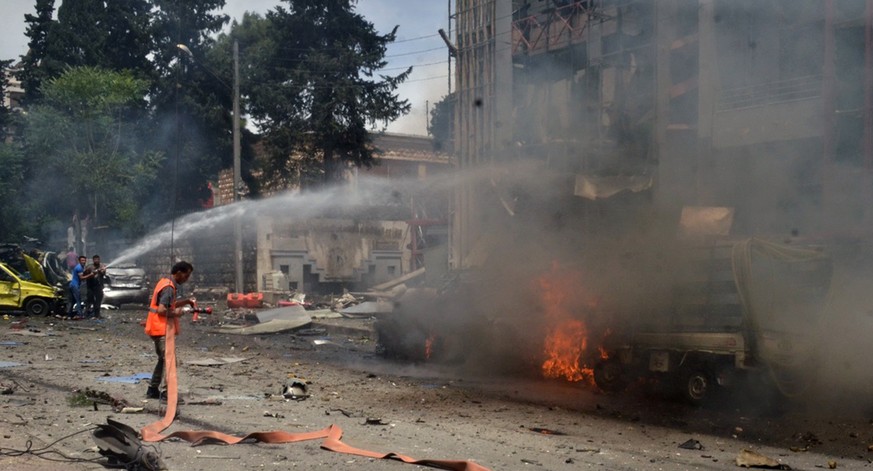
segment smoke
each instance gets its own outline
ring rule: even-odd
[[[362,180],[356,185],[245,202],[188,215],[160,228],[115,259],[114,264],[134,259],[174,241],[203,242],[238,219],[251,226],[257,218],[304,218],[367,214],[371,207],[403,207],[410,194],[423,191],[469,196],[453,208],[452,216],[471,237],[462,241],[450,280],[429,280],[431,286],[402,298],[398,318],[381,324],[382,333],[395,337],[394,353],[418,361],[441,361],[469,374],[539,374],[547,336],[557,328],[555,321],[567,317],[587,323],[589,356],[601,342],[656,326],[669,331],[684,261],[695,245],[678,237],[679,214],[684,206],[724,206],[735,210],[731,238],[759,236],[796,245],[817,244],[833,255],[834,272],[829,301],[817,323],[796,322],[809,363],[798,365],[797,390],[789,391],[797,404],[840,413],[866,412],[871,405],[865,394],[873,382],[873,373],[864,368],[873,351],[866,334],[873,326],[872,265],[870,172],[865,167],[863,114],[856,109],[863,100],[863,22],[846,21],[835,33],[836,39],[833,124],[824,114],[825,64],[824,3],[812,0],[775,4],[749,0],[722,0],[702,12],[697,4],[665,13],[635,1],[611,14],[629,16],[613,25],[604,20],[594,39],[563,50],[514,56],[512,90],[498,90],[483,103],[504,98],[512,102],[512,116],[497,117],[511,136],[486,168],[463,167],[463,174],[428,179],[427,189],[417,180]],[[574,179],[578,176],[651,177],[654,186],[638,193],[627,191],[594,201],[574,195]],[[420,94],[411,102],[437,101],[443,81],[415,82]],[[420,112],[392,125],[392,130],[408,132],[424,128],[426,119]],[[466,148],[487,147],[483,137],[493,130],[479,129]],[[842,19],[862,18],[863,13],[841,5],[836,13]],[[791,310],[775,309],[788,319]]]
[[[869,236],[873,217],[869,170],[864,170],[863,115],[856,106],[863,101],[864,51],[863,20],[861,3],[836,6],[835,54],[825,56],[824,3],[812,1],[773,3],[750,1],[717,1],[702,9],[698,6],[653,9],[644,1],[608,11],[622,18],[589,31],[588,41],[536,51],[534,31],[530,43],[513,56],[512,90],[497,90],[485,101],[509,100],[513,115],[498,117],[493,122],[511,123],[511,144],[503,142],[492,167],[463,175],[471,199],[459,208],[476,235],[465,245],[463,255],[477,267],[448,298],[434,301],[416,317],[443,323],[453,339],[472,337],[471,346],[451,345],[458,354],[447,354],[455,363],[488,372],[535,367],[542,361],[550,308],[538,280],[552,276],[552,283],[566,291],[559,308],[590,324],[595,341],[606,324],[615,337],[655,325],[670,331],[683,264],[696,245],[677,236],[680,211],[686,206],[719,206],[735,210],[729,238],[761,237],[795,246],[817,245],[833,256],[834,272],[828,306],[817,311],[818,321],[809,323],[790,309],[798,300],[773,297],[771,310],[788,321],[807,355],[793,364],[797,390],[786,391],[799,406],[864,411],[872,404],[863,395],[873,376],[863,368],[872,350],[864,335],[871,321]],[[653,188],[637,194],[625,192],[596,202],[573,196],[573,176],[652,176]],[[768,374],[759,362],[748,379],[753,390],[767,382]],[[484,128],[479,135],[471,131],[467,148],[487,147]],[[829,92],[834,94],[835,122],[822,114]],[[828,60],[833,60],[837,79],[827,83]],[[774,291],[778,285],[762,285],[755,290]],[[573,278],[570,288],[560,283]]]

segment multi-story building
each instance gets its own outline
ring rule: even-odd
[[[873,221],[871,174],[873,170],[873,2],[859,0],[458,0],[455,16],[457,58],[455,152],[461,169],[487,164],[528,161],[566,185],[556,193],[578,196],[557,202],[584,231],[598,231],[621,219],[624,224],[659,222],[678,223],[683,206],[713,206],[733,209],[733,233],[745,235],[868,233]],[[452,264],[463,267],[479,238],[490,231],[483,217],[489,203],[477,184],[462,186],[455,200]],[[621,189],[631,190],[619,204],[600,199]]]
[[[20,111],[21,109],[21,102],[24,96],[24,90],[22,87],[21,81],[18,79],[17,74],[21,67],[21,62],[13,65],[7,69],[2,71],[7,80],[7,85],[4,92],[3,99],[3,105],[7,110]],[[6,136],[8,140],[14,137],[10,134]]]

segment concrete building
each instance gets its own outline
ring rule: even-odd
[[[344,288],[363,290],[370,286],[396,278],[422,267],[427,256],[434,255],[432,265],[446,264],[448,196],[446,191],[440,194],[427,193],[426,198],[403,193],[395,206],[359,206],[314,218],[277,217],[259,218],[254,227],[244,228],[244,285],[246,291],[282,291],[295,290],[307,293],[338,292]],[[452,162],[448,155],[434,151],[429,137],[389,134],[375,136],[373,145],[379,152],[377,164],[369,169],[353,169],[348,174],[350,192],[354,190],[356,180],[365,176],[388,180],[426,182],[447,174],[452,168]],[[215,280],[201,280],[200,284],[206,286],[232,286],[233,273],[227,255],[233,249],[230,245],[203,252],[199,258],[205,260],[209,253],[226,255],[216,258],[207,270]],[[230,200],[231,172],[221,172],[217,187],[215,206],[221,206]],[[221,240],[232,241],[230,232]]]
[[[17,72],[21,69],[21,62],[13,65],[7,69],[2,71],[8,82],[3,97],[3,105],[6,109],[18,112],[21,111],[21,102],[24,96],[24,92],[21,82],[17,76]],[[15,138],[14,136],[10,133],[7,137],[8,142]]]
[[[715,206],[733,209],[735,235],[813,235],[870,233],[873,219],[873,2],[862,0],[496,0],[458,0],[454,17],[457,49],[455,153],[461,171],[483,165],[522,161],[533,162],[545,172],[565,176],[563,191],[586,201],[566,203],[582,231],[598,231],[614,217],[630,222],[653,215],[675,226],[685,206]],[[452,266],[467,266],[477,240],[491,230],[483,221],[487,197],[472,183],[457,191],[453,221]],[[608,187],[638,192],[634,205],[622,205],[623,215],[603,209],[613,203],[600,199]]]
[[[18,64],[14,64],[8,69],[3,71],[8,81],[8,85],[3,96],[3,103],[6,108],[12,110],[21,110],[21,101],[24,95],[24,90],[22,87],[21,81],[18,79],[17,74],[21,67],[20,61]]]
[[[303,219],[260,219],[257,231],[257,274],[259,290],[299,290],[307,293],[322,292],[337,292],[344,288],[360,289],[400,277],[423,266],[426,249],[442,246],[442,263],[446,263],[445,245],[447,233],[447,197],[430,195],[426,200],[415,200],[414,196],[403,194],[399,206],[350,208],[345,214]],[[349,184],[353,187],[357,179],[365,175],[390,180],[411,179],[423,182],[450,171],[451,163],[447,155],[434,152],[431,139],[418,136],[383,134],[374,138],[374,146],[381,151],[376,165],[369,169],[355,169],[349,176]]]

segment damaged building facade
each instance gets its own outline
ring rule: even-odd
[[[601,0],[579,1],[533,0],[458,0],[455,15],[456,76],[454,146],[461,171],[491,164],[527,162],[561,182],[554,205],[572,216],[535,212],[544,224],[577,224],[581,231],[608,230],[616,220],[651,225],[655,220],[677,225],[683,207],[707,206],[731,208],[734,213],[733,232],[742,235],[822,235],[865,231],[871,220],[870,201],[873,154],[873,6],[863,0]],[[476,242],[491,230],[487,207],[502,194],[523,203],[526,195],[513,195],[512,189],[471,184],[461,186],[454,201],[451,262],[454,267],[466,267],[476,255]]]
[[[341,292],[343,287],[361,289],[394,279],[423,267],[426,253],[437,253],[436,261],[445,261],[448,201],[446,195],[430,195],[426,198],[398,191],[389,204],[365,205],[343,209],[341,214],[327,214],[317,218],[299,219],[290,214],[287,219],[263,218],[257,222],[257,272],[260,283],[258,289],[266,291]],[[378,165],[368,169],[358,169],[349,175],[349,191],[355,191],[355,180],[366,177],[393,180],[412,180],[424,183],[430,178],[445,174],[451,168],[448,156],[434,151],[430,138],[383,133],[374,139],[374,144],[381,152]]]

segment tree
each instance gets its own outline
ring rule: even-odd
[[[183,43],[198,53],[207,50],[215,35],[227,21],[227,16],[219,14],[225,0],[67,0],[58,8],[56,21],[52,20],[55,0],[36,0],[36,14],[26,16],[31,49],[25,59],[25,70],[21,75],[29,97],[28,106],[39,107],[39,113],[29,121],[28,161],[42,162],[60,146],[47,131],[53,123],[64,129],[72,112],[60,113],[56,102],[41,102],[41,90],[51,80],[59,77],[72,67],[97,67],[103,72],[129,70],[131,77],[147,80],[147,88],[143,94],[115,110],[112,119],[124,124],[125,149],[138,155],[151,151],[174,157],[162,161],[164,166],[160,171],[174,175],[185,184],[177,199],[171,191],[154,192],[144,208],[157,208],[153,214],[145,214],[140,218],[158,223],[174,215],[167,208],[183,210],[198,207],[196,201],[204,197],[188,188],[206,188],[207,180],[214,180],[219,169],[225,166],[223,156],[230,162],[230,119],[225,110],[230,109],[230,94],[201,70],[180,62],[177,44]],[[37,168],[34,177],[40,181],[45,181],[45,168]],[[58,208],[75,205],[67,197]],[[46,199],[40,207],[55,209]],[[140,136],[149,136],[149,148]]]
[[[103,62],[95,64],[88,64],[115,70],[128,70],[133,71],[135,75],[142,78],[153,77],[153,68],[148,57],[154,48],[151,33],[151,2],[147,0],[113,0],[105,2],[104,19],[104,24],[106,31],[103,55]]]
[[[453,128],[455,120],[454,115],[455,105],[457,96],[453,93],[444,97],[438,102],[434,106],[430,113],[430,120],[428,128],[429,134],[433,136],[433,144],[436,151],[453,152]]]
[[[142,123],[129,120],[129,109],[138,106],[147,89],[147,82],[133,77],[131,71],[118,72],[89,67],[77,67],[69,70],[59,77],[48,82],[44,88],[44,103],[32,108],[27,116],[26,141],[32,165],[29,177],[38,191],[31,192],[38,204],[49,215],[61,220],[74,213],[92,215],[92,221],[135,228],[140,204],[147,196],[162,157],[159,153],[146,150],[140,140]]]
[[[355,0],[283,0],[287,7],[279,6],[268,12],[265,19],[253,16],[244,17],[244,24],[234,28],[231,35],[240,39],[241,55],[251,62],[240,84],[249,102],[248,111],[262,131],[265,147],[270,157],[264,164],[265,176],[284,178],[301,177],[304,183],[324,183],[340,179],[348,165],[370,167],[375,161],[369,127],[384,126],[409,111],[409,102],[398,98],[394,91],[409,75],[411,68],[396,76],[381,75],[377,72],[386,65],[385,56],[387,45],[395,40],[396,30],[384,35],[377,34],[373,24],[354,11]],[[246,36],[262,30],[257,37]]]
[[[64,0],[59,7],[57,14],[57,21],[49,31],[46,59],[50,61],[68,66],[103,66],[104,47],[106,47],[105,10],[103,0]],[[58,75],[49,75],[53,77]]]
[[[28,53],[22,57],[22,71],[19,78],[25,91],[25,103],[35,102],[40,96],[40,89],[47,76],[44,60],[46,57],[48,45],[48,36],[53,24],[54,0],[37,0],[35,7],[37,15],[25,14],[25,23],[27,23],[26,36],[31,39],[28,43]]]
[[[0,201],[4,202],[0,206],[0,242],[8,242],[20,240],[25,234],[32,233],[32,221],[23,217],[25,210],[20,196],[24,187],[23,155],[19,147],[15,144],[0,142]]]
[[[231,92],[208,74],[202,64],[190,61],[176,45],[182,44],[192,51],[197,61],[202,61],[213,42],[212,37],[228,22],[228,17],[217,13],[225,4],[225,0],[190,0],[183,2],[172,0],[155,0],[151,32],[154,42],[153,66],[157,76],[151,91],[151,101],[154,107],[154,128],[163,152],[170,157],[165,164],[174,166],[164,170],[174,173],[182,181],[188,182],[187,187],[196,190],[180,192],[178,201],[164,201],[165,208],[170,204],[181,209],[194,209],[199,207],[198,201],[206,196],[199,190],[206,190],[207,180],[214,179],[220,169],[231,162],[230,118],[226,110],[230,109]]]

